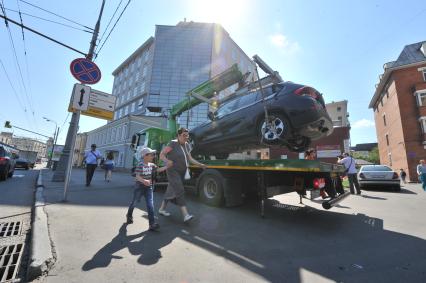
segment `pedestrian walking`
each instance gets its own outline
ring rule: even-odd
[[[406,173],[401,167],[400,172],[400,178],[403,183],[406,184]]]
[[[361,195],[361,190],[360,190],[358,181],[357,176],[357,171],[355,165],[355,160],[347,153],[343,153],[343,158],[339,158],[338,161],[339,164],[343,164],[344,165],[346,169],[345,171],[347,175],[349,181],[351,194],[355,193],[354,187],[355,187],[357,195]]]
[[[105,181],[110,182],[112,177],[112,170],[114,169],[115,165],[113,152],[109,151],[111,152],[108,152],[106,159],[104,162],[105,177]]]
[[[141,160],[135,170],[135,176],[136,186],[133,194],[133,198],[129,206],[128,211],[126,215],[127,220],[127,224],[133,223],[133,212],[136,202],[140,202],[142,196],[144,196],[147,210],[148,214],[149,226],[149,230],[153,231],[159,229],[159,224],[155,222],[154,210],[153,193],[153,188],[154,178],[155,172],[160,172],[164,171],[168,167],[163,167],[159,168],[153,163],[154,155],[156,151],[147,147],[142,149],[141,154]]]
[[[426,164],[424,159],[423,159],[418,162],[420,162],[417,166],[417,173],[419,177],[420,182],[421,180],[423,190],[426,191]]]
[[[160,158],[167,166],[167,171],[168,184],[164,199],[159,210],[159,215],[168,216],[171,214],[165,210],[168,203],[170,201],[180,207],[183,217],[184,222],[190,221],[193,217],[193,215],[189,214],[184,197],[184,190],[183,181],[190,178],[188,167],[190,163],[200,166],[204,169],[207,166],[195,160],[190,154],[191,148],[190,144],[188,143],[189,135],[188,129],[184,128],[179,128],[177,132],[177,139],[170,142],[160,153]]]
[[[101,155],[99,151],[96,148],[96,144],[92,144],[91,146],[91,150],[85,152],[84,161],[86,164],[86,186],[90,186],[90,184],[97,166],[98,164],[98,159],[101,159]]]

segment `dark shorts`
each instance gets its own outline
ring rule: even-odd
[[[114,169],[114,165],[112,164],[105,164],[104,166],[105,170],[113,170]]]

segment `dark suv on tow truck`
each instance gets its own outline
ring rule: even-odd
[[[273,145],[286,146],[292,151],[301,152],[308,148],[312,140],[316,140],[331,134],[333,130],[332,121],[326,110],[325,104],[322,96],[315,88],[289,82],[283,82],[270,85],[263,88],[263,94],[259,88],[244,95],[232,98],[224,103],[213,113],[209,113],[210,120],[190,130],[190,135],[194,148],[193,154],[204,155],[214,155],[218,158],[225,158],[230,153]],[[267,111],[267,117],[265,113],[265,107]]]

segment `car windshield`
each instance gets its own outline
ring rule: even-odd
[[[365,166],[360,170],[363,171],[393,171],[392,169],[386,166],[380,165],[376,165],[372,166]]]

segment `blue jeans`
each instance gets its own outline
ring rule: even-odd
[[[127,216],[128,217],[132,217],[133,215],[133,211],[136,204],[136,202],[140,202],[143,195],[145,199],[148,215],[149,225],[151,226],[155,223],[154,216],[153,192],[153,191],[152,187],[150,187],[139,185],[134,191],[133,195],[133,199],[128,209]]]
[[[422,187],[425,192],[426,190],[426,173],[422,173],[419,177],[421,182],[422,182]]]

